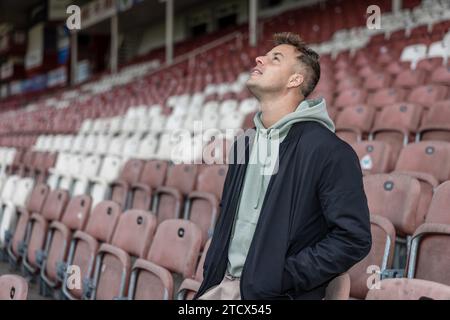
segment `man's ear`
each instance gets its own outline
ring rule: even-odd
[[[293,88],[298,87],[304,82],[304,77],[302,74],[298,73],[295,73],[291,75],[288,81],[287,87],[289,88]]]

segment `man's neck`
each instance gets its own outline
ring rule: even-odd
[[[261,111],[262,111],[261,120],[265,128],[269,128],[270,127],[286,115],[295,111],[301,101],[303,101],[303,97],[299,102],[298,98],[281,97],[283,98],[271,99],[263,99],[260,101]]]

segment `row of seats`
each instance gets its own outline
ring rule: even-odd
[[[401,279],[385,279],[380,281],[373,289],[369,291],[365,299],[368,300],[450,300],[450,287],[435,282],[417,279],[409,279],[403,278]],[[23,277],[15,275],[4,275],[0,277],[0,300],[26,300],[28,295],[28,283]],[[335,284],[330,285],[327,289],[327,293],[326,300],[343,300],[348,298],[350,289],[350,281],[348,276],[338,280]],[[191,282],[197,283],[196,279]],[[186,279],[185,284],[189,279]]]
[[[218,213],[219,202],[227,169],[226,165],[170,165],[165,161],[132,159],[126,162],[121,170],[112,162],[107,161],[112,159],[106,158],[98,176],[92,170],[97,166],[94,158],[88,158],[82,171],[76,173],[68,170],[57,172],[52,170],[47,182],[52,190],[66,190],[70,196],[85,195],[90,195],[94,206],[104,200],[110,199],[119,204],[122,210],[133,209],[153,210],[158,217],[158,223],[171,218],[188,218],[195,222],[201,229],[205,237],[212,234]],[[23,206],[34,185],[40,184],[29,177],[22,178],[16,175],[10,175],[0,186],[0,202],[2,206],[2,231],[8,230],[15,222],[15,212],[18,208]]]
[[[48,148],[59,152],[58,160],[55,167],[60,167],[65,158],[70,154],[81,157],[94,156],[98,158],[103,157],[114,157],[124,162],[130,158],[171,160],[175,162],[196,163],[205,161],[209,161],[209,145],[224,138],[231,140],[239,133],[243,131],[239,129],[229,129],[224,133],[216,129],[211,128],[192,136],[189,132],[180,131],[171,133],[142,135],[142,134],[112,136],[102,135],[90,135],[86,136],[82,135],[76,136],[74,140],[70,138],[64,140],[64,147],[53,146]],[[72,142],[70,145],[65,142]],[[77,167],[72,169],[77,171]]]
[[[448,135],[450,119],[450,100],[445,100],[435,104],[428,110],[417,104],[403,102],[399,103],[395,103],[378,111],[365,105],[361,105],[352,107],[348,107],[334,115],[337,134],[343,139],[349,143],[360,141],[369,137],[376,140],[380,140],[388,134],[392,135],[404,136],[399,141],[392,137],[392,142],[400,143],[413,141],[430,140],[450,141]]]
[[[14,156],[11,162],[11,158],[7,159],[6,163],[2,164],[1,170],[0,181],[2,181],[6,178],[5,174],[26,177],[31,177],[38,182],[44,182],[47,178],[48,173],[55,164],[57,157],[57,153],[45,152],[20,149],[16,149],[14,152]]]
[[[61,292],[65,298],[104,299],[157,299],[192,298],[202,280],[202,265],[208,244],[204,247],[202,257],[197,265],[204,239],[200,228],[189,220],[168,219],[158,225],[156,217],[147,211],[136,209],[122,213],[118,204],[112,201],[103,201],[89,213],[91,204],[89,196],[76,196],[69,201],[67,192],[60,190],[49,192],[47,187],[40,185],[34,190],[25,210],[21,212],[17,228],[8,245],[8,254],[15,263],[22,261],[23,268],[30,274],[40,274],[42,293],[47,294],[50,289],[60,288],[61,284],[69,284],[70,268],[79,266],[83,281],[78,280],[78,286],[62,285]],[[442,236],[443,230],[450,225],[445,210],[450,189],[448,182],[436,194],[433,201],[435,213],[427,217],[427,221],[413,236],[411,249],[416,260],[409,258],[408,278],[417,278],[447,284],[445,271],[448,267],[440,258],[449,239]],[[351,285],[349,293],[352,298],[364,298],[369,291],[367,287],[368,267],[375,265],[383,276],[391,266],[396,236],[394,226],[386,216],[386,209],[393,211],[391,206],[377,211],[370,200],[373,195],[368,193],[370,210],[379,214],[371,214],[371,223],[373,246],[368,256],[349,271]],[[183,282],[174,284],[172,272],[182,275]],[[440,250],[428,250],[432,246],[439,245]],[[131,257],[138,258],[132,265]],[[388,182],[395,178],[388,177]],[[165,245],[171,243],[170,249]],[[422,239],[426,233],[426,241]]]
[[[175,292],[171,272],[177,272],[189,279],[193,279],[201,251],[207,239],[203,234],[201,228],[191,221],[179,219],[168,219],[158,224],[158,218],[149,211],[137,209],[122,212],[119,204],[113,201],[103,201],[91,209],[92,202],[90,197],[86,195],[70,197],[66,190],[50,190],[45,184],[35,185],[25,207],[17,208],[17,221],[15,229],[6,230],[7,237],[3,250],[12,265],[21,266],[24,273],[29,276],[39,276],[42,294],[48,294],[50,290],[61,289],[62,297],[70,299],[110,299],[117,298],[144,299],[152,298],[163,299],[172,299]],[[74,266],[79,268],[80,279],[76,280],[73,288],[69,279]],[[132,268],[131,257],[136,259]],[[166,243],[171,243],[169,251]]]

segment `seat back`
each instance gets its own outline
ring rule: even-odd
[[[35,181],[31,178],[21,178],[17,183],[12,199],[11,199],[14,205],[17,206],[24,207],[29,196],[33,188],[34,182]]]
[[[46,184],[42,183],[35,185],[28,199],[26,207],[29,212],[33,213],[37,212],[40,213],[42,209],[49,192],[49,188]]]
[[[99,177],[106,180],[106,181],[111,182],[116,179],[118,178],[120,172],[121,166],[121,161],[119,157],[113,156],[106,156],[103,161],[103,162],[102,166],[100,170]]]
[[[350,296],[354,298],[364,299],[368,291],[369,277],[378,271],[383,272],[384,270],[392,267],[396,234],[393,224],[385,217],[375,215],[371,215],[371,224],[372,246],[368,255],[362,260],[355,265],[348,271],[351,281],[351,285]]]
[[[181,193],[185,195],[194,189],[195,184],[198,170],[198,168],[196,165],[186,164],[180,164],[178,165],[174,165],[168,168],[167,178],[165,185],[169,187],[178,189]]]
[[[378,128],[383,128],[402,129],[411,132],[416,132],[419,126],[422,114],[422,107],[419,105],[411,103],[396,103],[389,106],[384,107],[379,115],[376,120],[374,127],[374,131]]]
[[[420,69],[412,70],[408,69],[408,70],[401,71],[396,77],[393,84],[395,87],[408,88],[413,88],[422,85],[425,81],[426,73],[424,70]],[[415,101],[410,101],[413,102]]]
[[[121,210],[118,204],[112,201],[102,201],[94,207],[89,217],[87,225],[84,232],[77,231],[74,235],[74,242],[72,246],[72,253],[69,257],[68,262],[71,265],[78,266],[79,268],[82,279],[91,277],[94,270],[93,270],[99,244],[103,242],[109,243],[115,230]],[[80,288],[70,288],[64,287],[63,292],[75,299],[80,299],[82,295],[83,286],[82,282]]]
[[[394,104],[403,101],[406,96],[406,90],[398,88],[384,88],[377,91],[370,95],[368,99],[367,104],[374,107],[380,108]]]
[[[447,271],[450,270],[450,260],[446,258],[450,256],[450,224],[428,223],[423,223],[416,231],[412,239],[410,253],[408,257],[407,270],[407,277],[432,281],[447,285],[450,285],[450,273]]]
[[[418,279],[410,279],[402,278],[400,279],[385,279],[380,282],[379,288],[375,288],[369,291],[366,297],[366,300],[427,300],[431,299],[436,300],[450,300],[450,286],[445,285],[435,282]]]
[[[342,91],[335,100],[334,105],[339,108],[344,107],[354,106],[356,105],[363,104],[364,103],[367,96],[367,92],[365,90],[357,89],[349,89]]]
[[[95,155],[90,155],[92,156],[85,157],[83,161],[82,172],[82,176],[85,177],[89,177],[96,176],[98,175],[101,164],[101,159],[99,156]]]
[[[129,210],[120,216],[115,232],[110,245],[101,245],[99,252],[99,257],[97,260],[97,268],[95,277],[96,287],[95,299],[111,299],[116,296],[127,295],[128,281],[131,268],[130,256],[135,257],[144,258],[148,252],[150,246],[155,232],[157,223],[156,217],[147,211],[139,210]],[[101,263],[102,270],[100,272],[99,263]]]
[[[69,197],[67,190],[55,190],[50,192],[45,201],[41,215],[32,214],[31,219],[31,225],[29,237],[27,243],[27,251],[26,262],[32,267],[38,267],[36,252],[44,249],[48,229],[49,221],[59,221],[66,207]]]
[[[372,215],[378,215],[389,219],[393,224],[399,234],[405,235],[409,235],[413,234],[417,226],[417,220],[416,216],[420,197],[420,183],[415,179],[406,175],[386,174],[367,175],[363,179],[365,192],[367,196],[369,210]]]
[[[101,202],[94,207],[88,220],[85,232],[93,237],[98,241],[103,242],[110,242],[114,231],[116,227],[119,216],[121,212],[120,206],[115,202],[106,200]]]
[[[131,159],[127,161],[123,167],[119,177],[120,180],[125,182],[129,184],[132,184],[138,182],[140,176],[144,165],[144,161],[137,159]]]
[[[168,162],[159,160],[150,160],[145,162],[138,184],[133,184],[132,187],[133,195],[131,207],[133,208],[137,208],[146,210],[150,208],[152,195],[152,191],[164,184],[167,172],[168,166]]]
[[[172,193],[166,192],[160,192],[158,195],[158,202],[156,210],[159,222],[169,219],[178,218],[183,209],[184,201],[184,197],[194,190],[198,169],[198,165],[184,164],[179,164],[169,167],[166,182],[166,187],[173,191]]]
[[[430,104],[432,104],[437,101],[445,99],[447,96],[448,90],[446,86],[440,85],[423,85],[412,90],[408,97],[408,101],[412,103],[419,104],[424,106],[430,108]]]
[[[219,204],[227,171],[227,165],[209,165],[202,170],[198,176],[196,190],[189,197],[190,202],[188,215],[190,220],[200,227],[203,233],[203,237],[205,241],[213,230],[216,221],[219,208]]]
[[[89,217],[89,213],[91,209],[92,200],[90,196],[86,195],[80,195],[72,198],[67,205],[62,218],[61,222],[71,230],[84,230],[86,224]]]
[[[202,254],[199,261],[197,266],[195,275],[193,279],[189,278],[184,279],[180,286],[179,293],[181,299],[186,300],[192,300],[197,292],[199,287],[203,280],[203,271],[204,263],[209,247],[210,247],[211,239],[208,239],[203,249]]]
[[[15,275],[2,275],[0,278],[0,300],[26,300],[28,293],[28,283],[23,277]]]
[[[360,161],[360,165],[362,170],[364,174],[370,174],[385,173],[389,172],[393,169],[392,152],[391,146],[387,143],[382,141],[361,141],[363,142],[358,142],[351,145],[357,154]]]
[[[60,190],[55,190],[50,192],[47,197],[44,203],[42,211],[42,216],[48,220],[52,220],[59,221],[64,211],[69,200],[69,195],[67,191],[59,189]]]
[[[422,120],[421,129],[420,127],[421,135],[420,139],[423,141],[426,140],[432,140],[445,141],[450,142],[450,106],[445,103],[437,103],[425,114]]]
[[[145,269],[135,269],[136,276],[131,284],[133,291],[131,296],[135,299],[172,299],[173,291],[173,279],[170,273],[173,272],[180,274],[185,278],[191,278],[194,276],[196,264],[200,251],[202,240],[202,235],[200,230],[196,225],[189,221],[185,220],[172,219],[167,220],[160,224],[157,230],[147,258],[152,263]],[[168,250],[166,243],[171,243],[170,250]]]
[[[171,219],[163,222],[159,225],[152,243],[147,259],[152,262],[171,271],[182,275],[186,278],[191,278],[195,275],[197,259],[201,250],[202,236],[200,229],[190,221],[178,219]],[[170,250],[167,250],[166,243],[171,243]]]
[[[431,175],[440,182],[442,182],[448,179],[450,175],[450,143],[435,141],[422,141],[424,142],[413,143],[409,144],[403,148],[401,152],[394,171],[415,171]]]
[[[435,189],[431,203],[426,218],[426,222],[429,223],[450,224],[450,216],[449,212],[450,204],[450,181],[446,181],[440,185]]]
[[[20,178],[19,176],[14,175],[8,177],[2,189],[1,200],[4,201],[9,201],[13,198],[16,187],[18,182]]]

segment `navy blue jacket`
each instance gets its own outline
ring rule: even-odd
[[[358,158],[351,147],[326,128],[315,122],[300,122],[294,124],[280,145],[279,164],[278,172],[271,177],[249,251],[242,272],[240,286],[242,299],[323,299],[326,287],[333,278],[346,271],[368,254],[371,247],[371,237],[369,211],[363,187],[362,174]],[[222,281],[227,268],[228,250],[233,223],[237,209],[240,192],[243,184],[252,136],[245,136],[245,160],[238,163],[241,153],[237,154],[238,142],[234,144],[232,158],[236,164],[230,164],[224,186],[221,204],[221,211],[204,265],[204,279],[195,298]]]

